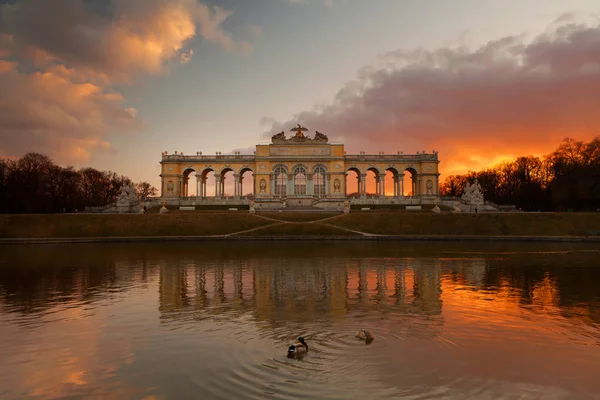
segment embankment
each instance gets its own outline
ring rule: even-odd
[[[28,243],[54,241],[161,240],[183,240],[222,239],[226,240],[281,239],[289,238],[302,239],[315,239],[426,240],[474,240],[504,240],[536,240],[577,240],[600,241],[600,213],[542,213],[450,214],[382,212],[372,211],[342,215],[310,213],[269,213],[254,215],[243,212],[199,212],[164,214],[64,214],[42,215],[0,215],[0,243]]]

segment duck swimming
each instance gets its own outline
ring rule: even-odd
[[[357,333],[356,337],[357,337],[362,340],[364,340],[368,343],[372,342],[374,339],[374,337],[369,331],[365,330],[359,330]]]
[[[305,341],[303,337],[299,337],[298,342],[292,345],[288,348],[288,357],[293,357],[297,355],[306,353],[308,350],[308,346]]]

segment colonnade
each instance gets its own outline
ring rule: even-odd
[[[304,174],[303,184],[305,188],[298,188],[298,182],[296,182],[296,174],[290,173],[285,173],[285,187],[281,188],[275,174],[269,174],[270,195],[276,197],[295,195],[318,196],[331,196],[329,173],[324,173],[321,184],[323,189],[316,185],[314,178],[315,174],[310,173]],[[405,196],[404,173],[393,175],[393,198],[401,198]],[[196,197],[208,197],[207,188],[208,175],[196,175]],[[386,173],[375,174],[375,197],[386,197],[385,184]],[[225,197],[225,175],[214,173],[215,185],[214,197]],[[233,174],[233,196],[238,198],[243,196],[243,174]],[[421,174],[411,174],[411,190],[412,196],[421,196]],[[365,197],[367,193],[367,173],[357,173],[358,193],[361,197]],[[181,197],[189,197],[189,177],[179,176],[179,183]],[[432,195],[438,195],[438,178],[436,177]],[[256,186],[253,177],[252,192]],[[348,178],[348,173],[345,173],[346,183]]]
[[[203,176],[199,175],[196,175],[196,197],[208,197],[207,187],[208,175]],[[225,175],[220,175],[214,172],[215,188],[214,197],[221,197],[225,196]],[[234,192],[233,196],[238,197],[243,197],[243,174],[233,174],[234,186]],[[182,197],[189,197],[189,183],[190,177],[180,176],[179,182],[181,189]]]
[[[393,176],[393,197],[404,197],[404,178],[405,174],[397,174]],[[386,197],[385,186],[385,173],[381,174],[376,174],[375,177],[376,182],[375,195],[379,197]],[[367,187],[367,174],[357,174],[358,188],[358,192],[360,196],[366,196],[367,192],[366,185]],[[413,195],[418,195],[418,192],[420,177],[411,176],[412,184],[412,191]]]

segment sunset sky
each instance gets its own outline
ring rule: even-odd
[[[600,133],[600,2],[596,0],[368,0],[44,0],[0,0],[0,157],[18,157],[31,150],[50,155],[59,165],[93,166],[159,185],[161,151],[207,154],[241,150],[250,154],[255,143],[267,141],[270,135],[299,123],[328,135],[331,140],[345,142],[348,153],[439,150],[442,175],[476,169],[519,155],[542,155],[556,148],[564,136],[587,140]]]

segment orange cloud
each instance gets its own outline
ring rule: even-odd
[[[246,54],[252,51],[252,44],[235,41],[221,26],[232,12],[193,0],[113,0],[104,11],[100,3],[91,4],[82,0],[65,0],[58,2],[42,2],[35,0],[21,0],[13,4],[0,5],[0,57],[10,56],[19,62],[0,61],[0,154],[7,156],[20,155],[27,151],[39,151],[68,162],[85,160],[91,151],[105,151],[112,148],[103,137],[110,128],[128,128],[139,126],[137,110],[126,106],[123,96],[111,88],[113,84],[130,83],[141,74],[159,75],[165,73],[173,63],[189,62],[194,54],[188,43],[198,35],[227,50]]]
[[[100,140],[108,126],[130,127],[136,125],[135,114],[121,107],[123,100],[120,95],[108,92],[104,89],[91,83],[74,83],[60,70],[52,70],[28,74],[13,70],[3,74],[2,89],[0,93],[0,123],[2,138],[2,147],[8,149],[8,153],[17,154],[27,151],[47,152],[50,148],[54,154],[62,156],[67,161],[84,161],[92,149],[107,149],[107,145],[99,146]]]
[[[565,135],[587,140],[596,135],[600,127],[600,115],[597,111],[600,86],[600,26],[564,23],[552,26],[552,30],[527,42],[520,36],[501,38],[477,49],[445,48],[434,50],[394,51],[381,58],[380,64],[363,69],[356,80],[342,87],[332,103],[315,111],[301,112],[288,122],[274,123],[267,135],[286,130],[296,123],[324,132],[334,140],[345,141],[349,152],[367,151],[408,152],[439,150],[442,172],[465,172],[469,169],[476,169],[520,155],[543,154],[554,150]]]
[[[13,70],[17,67],[18,64],[15,62],[11,62],[3,60],[0,60],[0,73],[5,73],[9,72]]]

